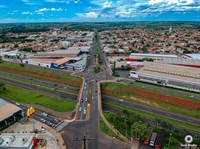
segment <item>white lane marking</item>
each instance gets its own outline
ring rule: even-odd
[[[192,122],[193,122],[193,120],[187,119],[187,121]]]
[[[166,114],[168,116],[172,116],[170,114]]]

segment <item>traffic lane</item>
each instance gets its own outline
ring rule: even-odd
[[[72,87],[68,85],[56,84],[58,83],[53,82],[45,81],[38,79],[24,76],[20,75],[18,75],[14,74],[1,71],[0,70],[0,74],[1,74],[17,78],[30,81],[33,82],[34,82],[47,85],[52,86],[54,86],[58,88],[62,88],[63,90],[63,88],[67,90],[72,90],[70,91],[78,92],[79,88]]]
[[[128,78],[134,81],[131,85],[134,86],[145,88],[150,88],[154,90],[159,90],[160,92],[167,93],[183,97],[190,97],[188,96],[193,95],[193,93],[187,92],[186,90],[186,92],[174,89],[173,91],[173,89],[169,89],[162,86],[158,86],[152,85],[145,83],[135,82],[135,80],[130,78]],[[198,94],[196,93],[193,98],[196,99],[200,100],[200,94]],[[128,84],[130,84],[130,81],[128,81],[124,80],[123,83]]]
[[[16,86],[30,90],[33,90],[46,93],[49,94],[63,98],[71,100],[77,100],[77,96],[73,95],[72,95],[58,91],[54,90],[53,91],[51,90],[46,89],[38,86],[34,86],[29,84],[25,84],[20,82],[15,82],[15,81],[3,78],[0,78],[1,82],[2,82]]]
[[[179,120],[185,122],[197,125],[200,125],[200,119],[198,119],[194,118],[181,115],[170,112],[165,111],[157,109],[154,109],[154,108],[143,105],[142,105],[135,103],[123,100],[123,102],[120,102],[118,98],[110,97],[111,96],[102,95],[102,99],[105,100],[110,101],[123,105],[133,108],[137,109],[151,113],[153,113],[163,116]]]

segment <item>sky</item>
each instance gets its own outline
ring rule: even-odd
[[[200,21],[200,0],[0,0],[0,23],[13,23],[36,22],[101,22],[142,21]]]

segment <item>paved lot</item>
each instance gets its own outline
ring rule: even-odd
[[[108,62],[107,60],[108,63],[113,60],[114,61],[116,61],[116,67],[121,67],[121,65],[126,65],[127,61],[126,60],[124,61],[118,62],[118,59],[121,58],[125,59],[128,57],[124,56],[116,56],[118,57],[114,56],[107,56]]]

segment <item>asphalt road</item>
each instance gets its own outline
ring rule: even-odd
[[[34,78],[24,76],[11,73],[0,71],[0,74],[12,77],[19,79],[25,80],[37,83],[46,85],[51,86],[58,88],[63,88],[61,89],[65,88],[64,89],[76,92],[78,92],[79,88],[74,87],[67,85],[65,85],[57,83],[55,84],[54,82],[46,81]]]
[[[32,85],[23,83],[21,83],[11,80],[3,78],[0,78],[1,83],[2,82],[16,86],[30,90],[34,90],[40,92],[41,92],[55,96],[57,96],[61,98],[72,100],[77,100],[77,96],[69,94],[55,90],[51,90],[37,86]]]
[[[92,73],[93,69],[94,59],[94,52],[91,51],[91,55],[89,64],[88,69],[84,71],[86,72],[79,74],[86,78],[85,79],[84,86],[83,86],[81,98],[84,100],[81,104],[80,102],[80,107],[82,107],[82,111],[78,113],[77,118],[74,122],[69,124],[60,131],[68,132],[62,134],[64,140],[68,149],[80,149],[83,144],[83,139],[85,134],[86,138],[90,140],[85,140],[89,148],[92,149],[123,149],[127,148],[128,149],[132,149],[129,145],[122,143],[119,141],[109,137],[107,137],[100,132],[99,131],[98,122],[99,118],[98,109],[98,98],[97,93],[98,95],[97,86],[97,80],[103,77],[109,77],[110,74],[106,71],[103,71],[103,73],[98,73],[100,74],[96,75]],[[89,90],[89,86],[88,82],[89,82],[92,81],[93,83],[91,87],[92,87],[91,100],[87,101],[85,101],[85,97],[89,99],[88,94]],[[87,114],[89,114],[89,120],[86,120],[86,116],[83,112],[83,108],[86,107],[89,102],[90,104],[90,108],[87,108]],[[105,62],[102,59],[104,69],[107,67]],[[92,45],[94,51],[95,40]],[[86,135],[87,132],[89,134]]]
[[[119,104],[130,107],[136,109],[151,113],[163,116],[174,119],[185,122],[200,126],[200,119],[193,118],[182,115],[177,114],[170,112],[162,110],[157,109],[147,106],[135,103],[129,101],[123,100],[123,102],[120,102],[118,98],[115,98],[110,96],[102,95],[102,100],[113,102]]]

